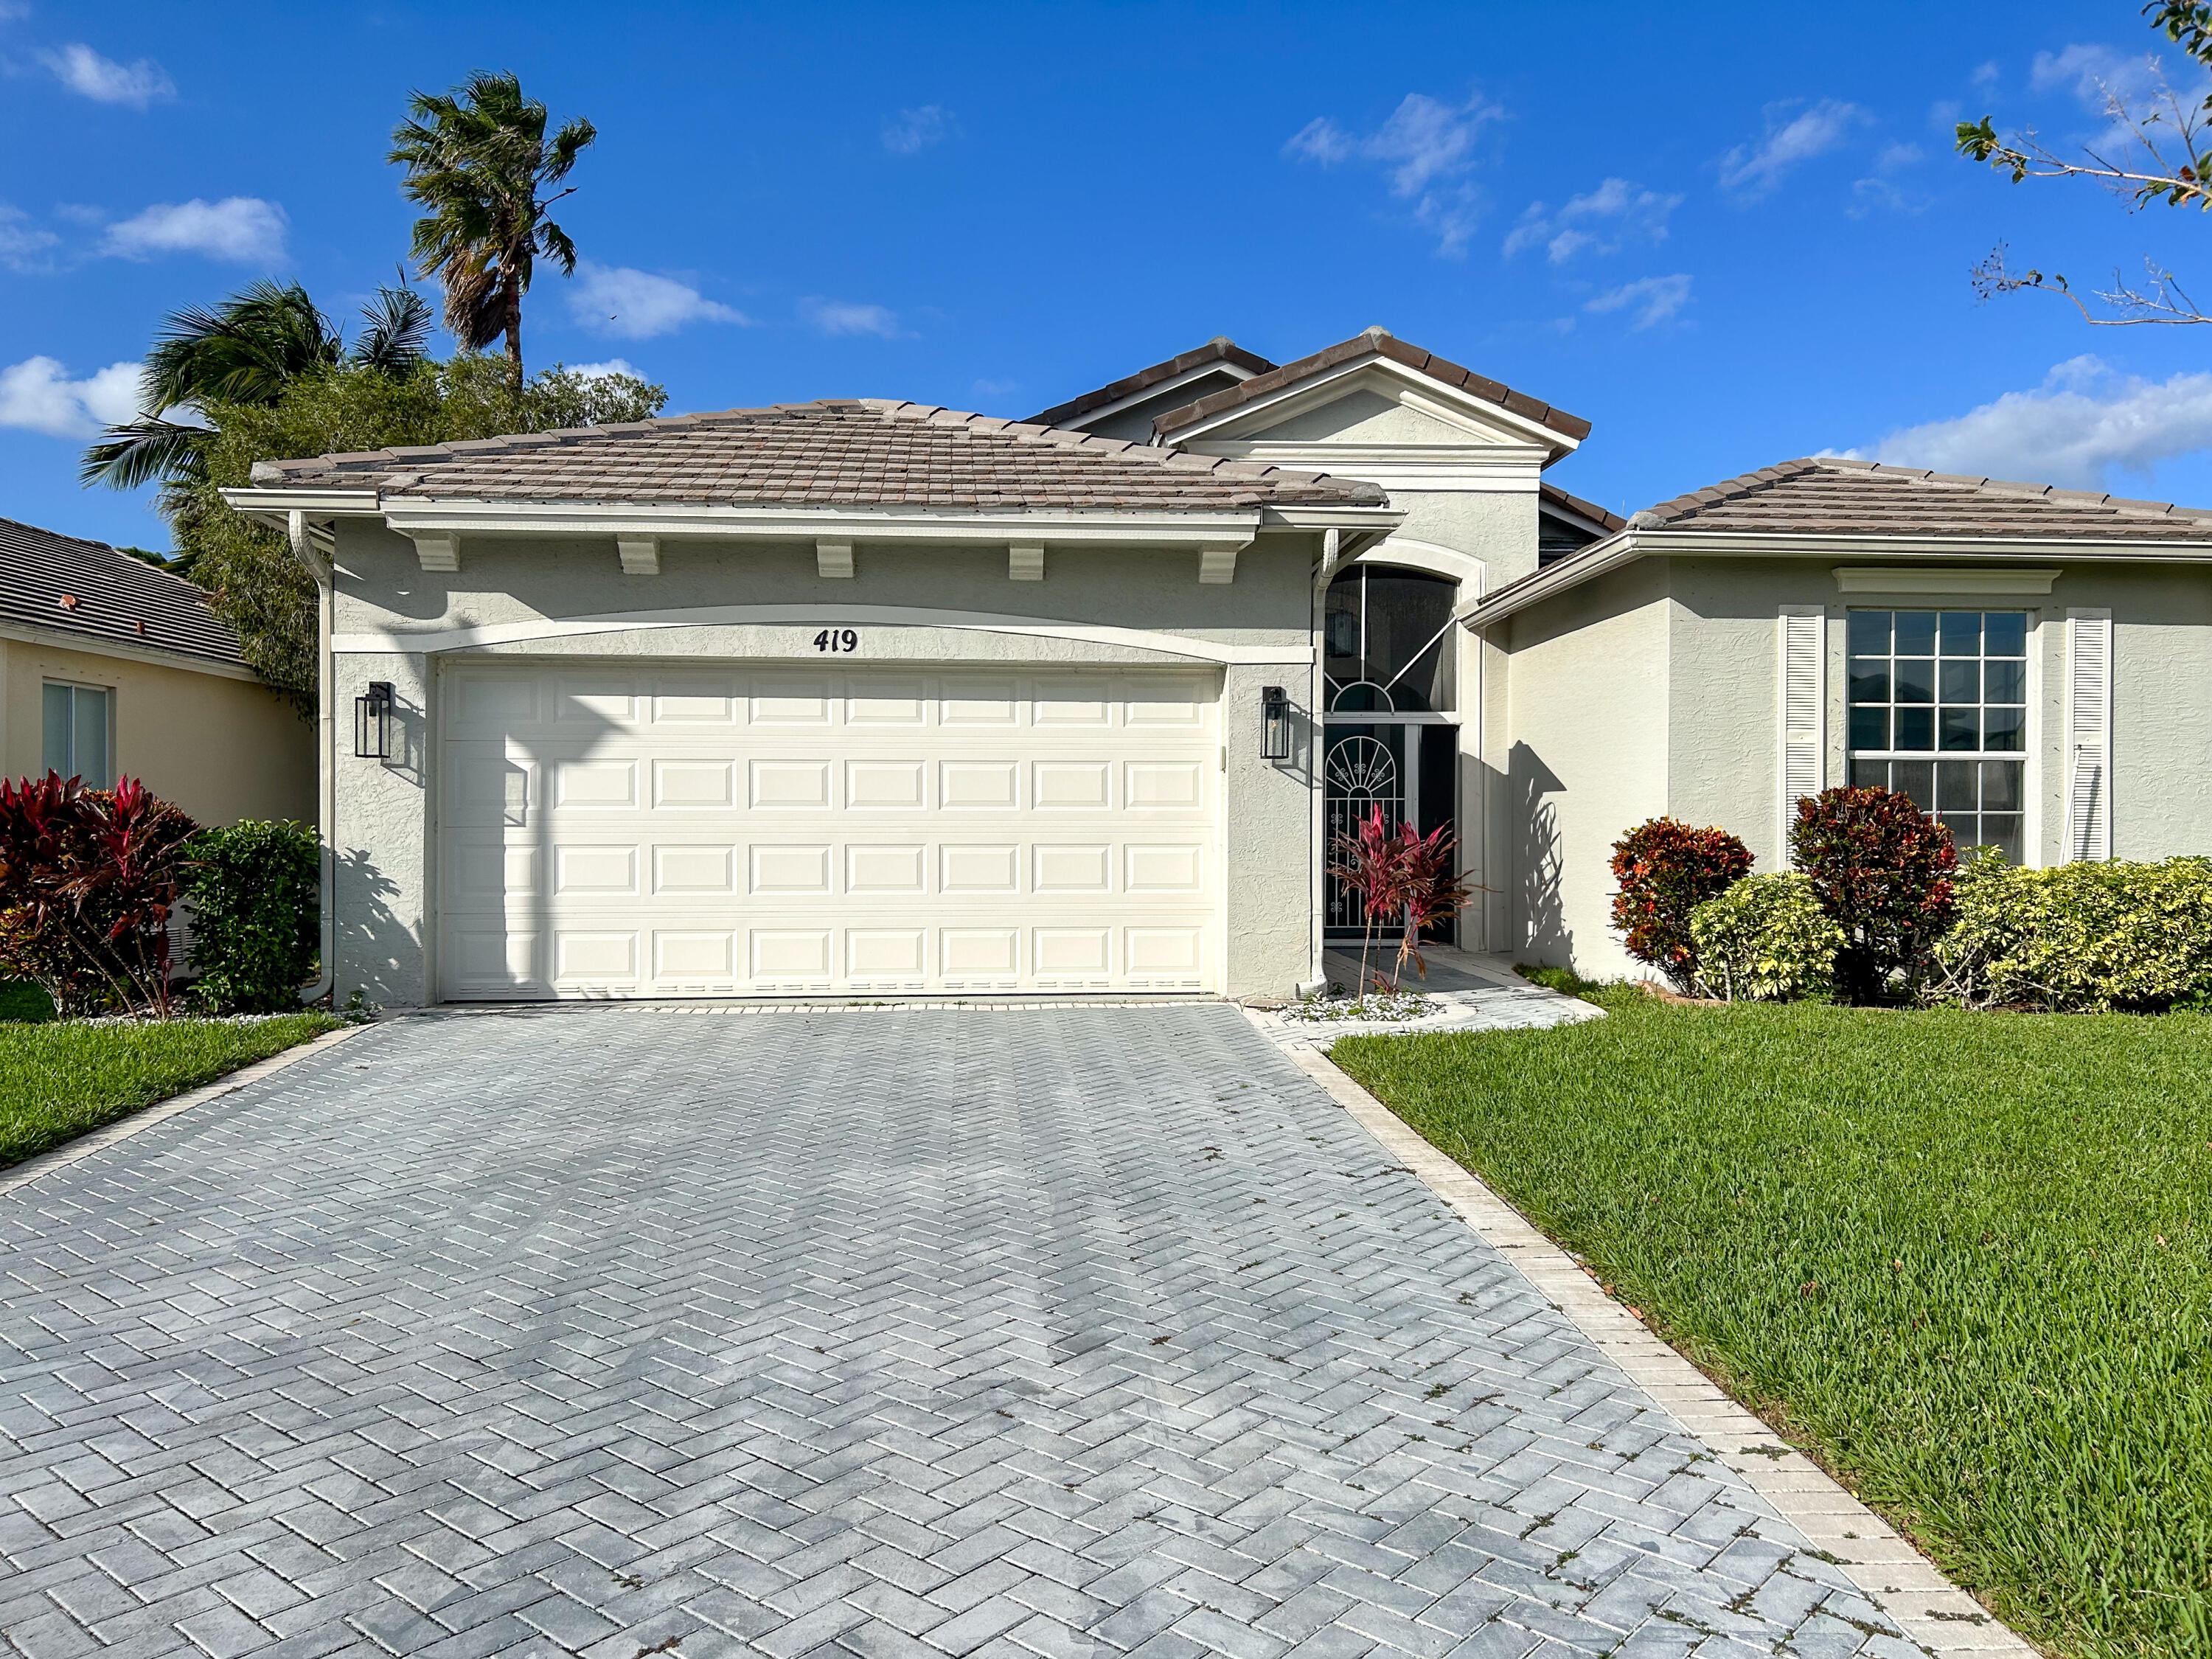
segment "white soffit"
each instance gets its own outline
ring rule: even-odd
[[[1847,593],[1960,594],[1968,595],[2048,595],[2063,570],[2057,568],[2009,569],[1924,566],[1921,567],[1836,567],[1832,573],[1839,591]]]

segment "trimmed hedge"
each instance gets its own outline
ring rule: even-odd
[[[1955,921],[1934,945],[1935,971],[1926,988],[1929,1000],[1975,1007],[2027,1005],[2067,1012],[2157,1012],[2181,1005],[2212,1005],[2212,859],[2184,856],[2157,863],[2116,861],[2071,863],[2042,869],[2014,867],[1988,851],[1966,866],[1954,880]]]
[[[1661,969],[1679,990],[1689,991],[1696,982],[1697,957],[1690,927],[1691,914],[1699,903],[1723,892],[1749,872],[1753,857],[1741,839],[1717,827],[1698,829],[1671,817],[1660,817],[1636,826],[1614,844],[1611,868],[1619,885],[1612,902],[1612,924],[1624,937],[1629,954]]]
[[[295,823],[247,821],[226,828],[202,830],[190,842],[193,995],[216,1012],[273,1012],[297,1008],[301,988],[313,978],[316,964],[319,847],[315,830]]]

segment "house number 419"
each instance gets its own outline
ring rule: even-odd
[[[853,653],[858,650],[859,638],[856,629],[826,629],[817,634],[813,641],[814,648],[820,653]]]

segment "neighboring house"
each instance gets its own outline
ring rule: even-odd
[[[208,609],[204,594],[188,582],[109,546],[0,519],[0,771],[11,780],[53,771],[104,787],[129,775],[205,825],[276,817],[312,821],[315,807],[315,758],[310,727],[243,662],[235,634]]]
[[[1589,434],[1589,423],[1375,330],[1283,366],[1218,340],[1018,423],[891,400],[839,400],[261,466],[233,503],[289,533],[303,562],[331,586],[337,987],[397,1005],[448,999],[1048,991],[1286,994],[1319,977],[1322,947],[1363,921],[1326,872],[1329,839],[1366,811],[1457,832],[1477,895],[1462,942],[1610,970],[1626,963],[1604,923],[1610,841],[1656,811],[1729,823],[1774,866],[1786,793],[1875,770],[2030,856],[2121,850],[2179,847],[2198,787],[2150,788],[2091,742],[2098,648],[2120,606],[2120,715],[2159,695],[2168,726],[2204,701],[2166,667],[2127,678],[2160,611],[2114,585],[2186,580],[2112,564],[2212,550],[2212,524],[2080,497],[1826,462],[1792,464],[1625,522],[1540,478]],[[1918,649],[1926,628],[1956,645],[1976,620],[1975,750],[1919,749],[1918,666],[1959,692],[1966,656]],[[2057,827],[2063,775],[2090,775],[2078,838]],[[1969,704],[1929,703],[1929,741],[1956,741]],[[1846,635],[1859,641],[1861,701],[1846,703]],[[1874,617],[1887,617],[1881,688],[1870,677]],[[1972,806],[1940,795],[1974,764]]]

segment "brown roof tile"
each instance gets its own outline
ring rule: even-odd
[[[1631,527],[1779,534],[2036,538],[2212,539],[2212,509],[2196,509],[2034,483],[2017,483],[1823,456],[1786,461],[1663,501],[1630,518]]]
[[[1383,491],[1371,483],[1214,458],[892,399],[835,399],[434,446],[258,464],[253,482],[261,488],[375,489],[388,499],[803,507],[859,506],[970,508],[994,512],[1064,508],[1208,511],[1286,505],[1384,505]]]
[[[1276,368],[1271,361],[1241,348],[1225,336],[1218,336],[1200,347],[1030,416],[1030,423],[1056,427],[1212,363],[1229,362],[1259,374]]]
[[[1163,437],[1191,424],[1273,394],[1311,376],[1370,355],[1382,356],[1438,381],[1503,407],[1577,441],[1591,431],[1589,422],[1533,398],[1398,339],[1378,327],[1354,337],[1156,417],[1155,428]]]
[[[1621,516],[1599,505],[1572,495],[1549,482],[1540,482],[1540,501],[1553,503],[1601,525],[1609,532],[1617,532],[1626,527],[1627,520]]]

